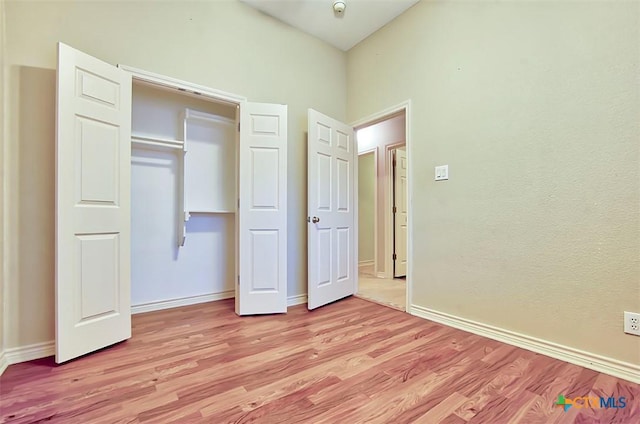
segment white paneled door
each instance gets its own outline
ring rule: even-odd
[[[394,277],[401,277],[406,276],[407,270],[407,173],[407,161],[406,150],[395,149],[394,162],[394,257]]]
[[[353,129],[347,125],[309,108],[308,117],[308,303],[308,308],[313,309],[355,293],[357,278],[357,263],[355,243],[355,227],[356,223],[355,204],[355,163],[357,156]]]
[[[130,288],[130,145],[131,111],[131,76],[126,72],[60,43],[58,47],[56,178],[56,362],[61,363],[131,337]]]
[[[236,294],[236,312],[241,315],[255,314],[282,313],[287,312],[287,111],[287,105],[280,105],[244,102],[240,105],[239,212],[239,264],[238,287]]]

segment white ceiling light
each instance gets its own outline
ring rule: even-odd
[[[345,1],[341,0],[335,0],[333,4],[333,8],[336,15],[341,15],[344,13],[346,6],[346,5]]]

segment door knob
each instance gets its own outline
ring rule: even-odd
[[[313,224],[314,223],[318,223],[320,220],[320,218],[319,217],[315,217],[315,215],[312,219]]]

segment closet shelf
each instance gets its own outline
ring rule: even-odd
[[[156,137],[145,135],[146,136],[132,134],[131,138],[132,144],[145,145],[154,146],[158,147],[171,148],[184,149],[184,142],[179,140]]]
[[[193,210],[189,210],[188,213],[191,214],[232,214],[237,212],[234,210],[211,210],[203,211]]]

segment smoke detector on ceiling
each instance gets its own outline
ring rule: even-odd
[[[333,9],[336,15],[341,15],[344,13],[346,6],[346,2],[343,0],[335,0],[333,4]]]

